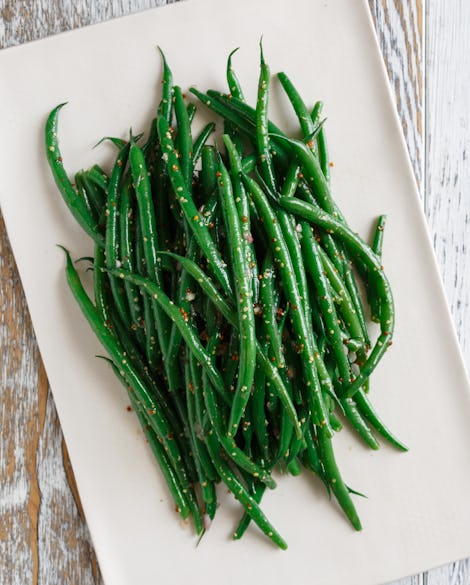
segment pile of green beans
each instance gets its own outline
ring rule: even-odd
[[[72,182],[64,168],[56,131],[62,103],[49,114],[45,131],[47,158],[58,189],[76,220],[94,242],[94,257],[88,258],[93,272],[94,298],[90,298],[66,249],[66,281],[89,324],[107,352],[110,366],[124,386],[182,519],[192,518],[198,535],[217,512],[217,484],[222,482],[245,509],[233,538],[241,538],[252,520],[280,549],[288,546],[259,507],[266,487],[274,489],[273,470],[294,475],[309,471],[318,476],[356,530],[362,529],[350,489],[340,474],[333,450],[333,437],[346,423],[369,448],[378,449],[378,435],[400,450],[407,450],[378,417],[369,400],[369,378],[393,340],[394,300],[381,260],[385,217],[380,216],[371,246],[349,227],[331,194],[329,159],[319,101],[309,109],[286,74],[277,76],[299,122],[299,138],[289,137],[269,120],[268,110],[271,75],[262,50],[256,107],[248,105],[229,56],[227,68],[228,92],[189,90],[215,117],[197,136],[192,135],[196,107],[173,82],[172,74],[163,54],[162,97],[146,137],[130,135],[130,139],[108,138],[118,150],[109,175],[99,165],[77,172]],[[372,344],[368,324],[373,319],[381,330]],[[222,137],[208,144],[216,124],[223,125]]]

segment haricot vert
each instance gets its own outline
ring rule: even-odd
[[[52,109],[45,127],[45,151],[52,175],[66,205],[93,243],[94,298],[89,296],[66,248],[66,280],[84,315],[108,354],[106,359],[125,388],[181,518],[191,517],[200,536],[217,512],[217,485],[222,483],[241,504],[244,514],[232,537],[239,540],[253,522],[278,548],[287,549],[287,544],[259,506],[267,487],[274,489],[273,469],[293,475],[313,472],[335,498],[354,529],[362,529],[353,498],[357,494],[343,479],[334,453],[335,435],[348,424],[369,448],[378,450],[380,437],[402,452],[407,450],[382,421],[371,404],[370,377],[392,343],[395,315],[392,290],[382,262],[384,215],[378,218],[371,246],[350,228],[333,197],[321,101],[309,107],[285,72],[277,75],[300,125],[293,138],[269,119],[270,71],[261,47],[256,106],[251,106],[233,64],[236,50],[229,54],[225,76],[230,92],[190,90],[212,117],[196,135],[196,106],[173,81],[172,72],[162,51],[162,91],[147,137],[107,138],[119,149],[108,176],[100,164],[77,172],[72,183],[65,169],[58,142],[58,117],[64,103]],[[379,324],[380,330],[374,337],[368,316]],[[222,117],[224,136],[214,133]]]

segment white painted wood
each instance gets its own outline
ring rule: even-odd
[[[468,130],[470,118],[470,72],[468,67],[470,4],[464,0],[449,3],[445,0],[432,0],[426,5],[425,64],[425,104],[414,106],[412,93],[406,91],[406,86],[410,87],[410,72],[418,70],[408,62],[414,50],[407,41],[406,31],[419,30],[418,20],[413,15],[413,25],[397,17],[401,14],[419,15],[422,11],[421,2],[376,0],[371,7],[380,31],[379,36],[392,83],[396,91],[398,108],[403,122],[406,139],[423,197],[431,234],[452,315],[463,351],[467,369],[470,369],[470,257],[468,253],[470,212],[470,175],[466,161],[469,145]],[[468,585],[470,581],[469,560],[464,560],[412,578],[398,581],[393,585]],[[424,122],[425,148],[416,145],[420,135],[419,116],[413,114],[420,111],[425,113]],[[402,100],[403,90],[408,96],[408,100]],[[417,124],[413,131],[409,126],[410,122]],[[422,165],[417,159],[421,155]]]
[[[424,152],[423,129],[424,116],[423,83],[424,70],[423,51],[423,21],[422,0],[407,0],[403,2],[394,0],[368,0],[376,26],[377,35],[387,68],[391,84],[394,90],[397,106],[418,184],[422,187],[423,179]]]

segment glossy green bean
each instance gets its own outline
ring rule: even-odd
[[[254,379],[253,388],[254,386],[253,393],[251,400],[251,409],[254,433],[261,455],[266,461],[269,460],[269,439],[267,429],[267,422],[265,409],[266,383],[266,374],[257,362]],[[264,345],[262,350],[266,351],[266,346]]]
[[[61,108],[67,104],[63,103],[54,108],[49,115],[46,123],[45,132],[45,143],[47,160],[57,187],[61,194],[64,201],[74,217],[85,232],[99,245],[104,246],[104,237],[98,225],[91,215],[86,204],[74,188],[64,168],[63,162],[58,140],[58,116]]]
[[[105,251],[106,267],[111,270],[121,264],[119,246],[120,242],[119,231],[119,216],[120,194],[121,181],[127,161],[130,146],[127,143],[118,153],[111,174],[107,193],[106,208],[105,212],[106,220],[105,243]],[[132,324],[132,320],[128,303],[123,291],[122,283],[110,276],[109,278],[111,290],[116,308],[123,323],[130,328]]]
[[[258,268],[256,259],[256,255],[251,230],[251,223],[249,201],[243,184],[240,175],[243,171],[243,164],[235,146],[229,136],[225,135],[223,137],[229,158],[230,166],[230,174],[233,186],[235,202],[242,233],[241,245],[245,257],[247,273],[251,281],[252,297],[252,303],[254,306],[258,302],[259,290]]]
[[[193,167],[196,165],[200,158],[204,147],[208,139],[215,129],[215,125],[213,122],[209,122],[201,131],[197,138],[195,140],[193,146],[193,152],[192,157],[193,161]]]
[[[242,505],[247,513],[263,532],[269,538],[282,550],[287,550],[287,544],[277,531],[271,524],[255,500],[238,479],[224,460],[221,454],[221,450],[213,431],[209,431],[206,438],[209,451],[221,478],[227,487],[234,495]]]
[[[119,199],[119,246],[120,254],[119,259],[123,268],[132,272],[136,270],[135,254],[133,234],[134,208],[134,199],[132,195],[130,174],[123,182]],[[140,292],[137,287],[128,282],[124,283],[132,323],[131,327],[135,332],[138,342],[141,347],[145,348],[146,344],[144,325],[143,311]]]
[[[161,361],[162,356],[158,341],[155,323],[155,315],[151,300],[147,295],[142,295],[137,286],[128,281],[123,281],[127,284],[132,286],[141,297],[142,301],[145,339],[145,352],[147,361],[152,372],[156,371]],[[136,220],[135,239],[135,264],[136,272],[142,276],[147,276],[145,255],[143,248],[143,241],[139,219],[137,214]],[[124,270],[126,268],[123,263]]]
[[[192,189],[193,160],[193,145],[192,140],[191,127],[188,116],[181,89],[179,86],[174,86],[173,90],[174,94],[174,107],[177,126],[178,130],[176,140],[176,144],[179,156],[179,163],[183,177],[186,183],[186,187],[190,192]]]
[[[256,105],[256,143],[260,166],[263,178],[270,190],[274,193],[277,191],[276,180],[271,152],[271,144],[268,127],[268,109],[269,97],[270,71],[263,54],[262,42],[260,42],[260,72],[258,86],[258,93]]]
[[[251,460],[237,445],[234,439],[227,436],[225,430],[227,423],[223,416],[211,384],[205,371],[203,373],[203,389],[204,399],[211,425],[217,437],[218,441],[225,451],[228,457],[237,465],[264,483],[273,490],[277,486],[269,471],[261,467]],[[220,476],[220,471],[215,464],[215,466]]]
[[[289,78],[284,72],[279,72],[277,76],[288,98],[291,103],[299,121],[299,122],[304,139],[308,141],[307,145],[312,151],[313,145],[313,141],[311,137],[314,135],[316,128],[308,109],[297,90]]]
[[[213,146],[204,145],[202,149],[201,158],[202,163],[200,176],[203,201],[207,201],[211,195],[215,192],[216,186],[216,167],[217,163]]]
[[[247,123],[251,126],[256,126],[256,109],[245,102],[235,97],[213,90],[207,90],[207,96],[222,106],[224,112],[226,112],[226,108],[243,119]],[[280,160],[283,162],[288,153],[288,151],[273,137],[273,143],[271,146],[273,156],[276,157],[276,161]],[[283,131],[270,120],[268,120],[268,132],[271,134],[283,134]]]
[[[263,226],[269,237],[273,255],[278,267],[281,278],[290,306],[290,316],[300,350],[307,397],[311,411],[311,415],[315,423],[325,427],[327,435],[332,436],[332,431],[329,422],[327,410],[324,403],[319,378],[314,364],[316,349],[313,335],[306,321],[302,306],[302,302],[297,284],[294,277],[295,273],[291,258],[280,227],[266,197],[256,182],[243,174],[243,179],[249,193],[253,199],[260,216],[263,220]],[[286,200],[291,198],[282,198]]]
[[[219,160],[218,171],[218,193],[227,236],[232,244],[230,248],[235,287],[234,294],[238,323],[240,345],[239,350],[239,367],[235,391],[233,397],[227,432],[228,436],[235,436],[244,413],[250,395],[253,382],[256,359],[255,321],[252,297],[252,283],[249,273],[249,267],[247,261],[241,224],[235,202],[230,176],[224,164]]]
[[[317,433],[319,453],[326,480],[330,488],[344,512],[354,528],[359,532],[362,528],[361,523],[348,489],[341,476],[336,463],[331,438],[328,437],[323,428],[317,426]]]
[[[187,350],[184,361],[184,372],[185,396],[188,413],[189,429],[189,438],[198,478],[202,493],[203,501],[207,504],[212,502],[213,494],[213,490],[209,487],[217,475],[209,458],[210,471],[213,477],[208,476],[205,465],[201,461],[209,456],[205,454],[206,447],[204,443],[198,436],[196,429],[195,398],[194,400],[195,386],[198,382],[193,377],[193,373],[190,364],[190,354]]]
[[[335,294],[336,303],[338,304],[338,310],[342,317],[351,337],[357,340],[363,347],[364,341],[362,328],[360,323],[354,306],[348,291],[338,273],[338,272],[328,256],[320,245],[318,251],[321,258],[323,268]]]
[[[344,350],[344,346],[335,306],[333,301],[325,274],[324,274],[322,261],[318,249],[319,247],[312,232],[312,228],[308,222],[304,221],[301,223],[302,229],[302,249],[305,265],[310,272],[316,290],[318,302],[325,324],[325,330],[326,336],[334,354],[339,376],[338,380],[341,386],[351,381],[351,372],[350,365]]]
[[[386,223],[386,215],[381,215],[378,219],[371,248],[380,260],[382,257],[382,252],[384,231]],[[379,321],[380,310],[379,301],[373,283],[368,274],[367,281],[370,310],[371,308],[371,320],[375,322]]]
[[[210,268],[222,286],[227,295],[231,295],[232,288],[227,270],[218,250],[214,244],[209,231],[207,227],[201,219],[200,214],[186,185],[181,170],[169,129],[168,125],[165,119],[160,117],[158,120],[158,131],[162,147],[163,153],[167,166],[169,176],[179,204],[189,226],[198,244],[209,263]]]
[[[162,60],[163,67],[162,84],[162,93],[161,100],[158,107],[158,115],[164,117],[168,124],[171,125],[172,113],[173,89],[173,77],[165,56],[161,48],[158,47]]]
[[[242,517],[236,529],[233,534],[233,539],[238,540],[242,538],[246,531],[251,521],[251,517],[246,511]],[[263,496],[265,492],[266,488],[265,484],[259,482],[256,486],[255,492],[251,495],[257,504],[260,504]]]
[[[92,201],[85,187],[84,180],[83,181],[84,171],[78,171],[74,177],[75,188],[78,194],[83,200],[88,211],[93,220],[99,223],[99,212],[92,203]]]
[[[162,270],[157,257],[157,245],[158,239],[156,225],[155,212],[150,183],[144,154],[137,144],[131,143],[129,158],[130,166],[139,215],[139,223],[142,235],[144,256],[146,261],[145,266],[148,275],[161,287],[163,286]],[[156,329],[159,345],[164,358],[166,356],[169,337],[170,323],[159,304],[153,303],[153,308],[155,315]]]
[[[408,451],[408,448],[400,440],[396,438],[388,428],[381,420],[373,408],[367,396],[362,389],[355,394],[354,398],[356,402],[358,410],[365,419],[369,421],[369,422],[376,431],[392,445],[404,452]]]
[[[231,96],[241,100],[241,101],[245,101],[241,85],[235,72],[232,66],[232,56],[239,50],[239,46],[231,52],[228,57],[226,71],[227,82]]]
[[[377,257],[361,239],[344,224],[325,212],[306,203],[293,198],[281,198],[280,203],[287,210],[302,217],[313,224],[329,230],[339,238],[353,256],[357,256],[369,270],[376,285],[381,304],[381,311],[380,320],[381,332],[373,348],[356,379],[347,388],[345,394],[350,397],[362,387],[376,367],[391,343],[394,327],[394,305],[390,285],[382,266]]]

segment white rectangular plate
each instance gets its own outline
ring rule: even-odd
[[[346,585],[371,585],[470,555],[470,393],[435,264],[419,200],[365,1],[337,0],[194,0],[54,37],[0,53],[1,203],[40,347],[54,395],[84,507],[106,584],[120,585],[248,583]],[[43,128],[47,113],[59,102],[70,102],[61,114],[60,133],[66,167],[73,172],[100,160],[109,167],[112,147],[90,148],[102,135],[125,135],[130,125],[136,132],[147,127],[158,98],[161,67],[155,45],[164,47],[178,84],[224,89],[224,67],[229,49],[242,47],[234,61],[250,100],[254,101],[258,71],[258,40],[263,33],[266,57],[274,72],[285,70],[309,102],[325,100],[333,168],[333,191],[353,227],[366,238],[378,213],[388,214],[384,261],[396,295],[397,329],[396,341],[372,380],[372,397],[380,413],[411,449],[406,455],[385,447],[378,452],[370,452],[345,431],[336,440],[339,463],[349,485],[368,495],[368,499],[355,498],[365,529],[355,534],[317,480],[306,478],[280,478],[278,489],[265,495],[264,510],[289,543],[288,552],[277,551],[253,527],[241,542],[230,542],[239,507],[225,496],[215,522],[197,548],[192,528],[181,525],[133,415],[127,412],[124,392],[104,363],[93,358],[102,351],[66,287],[63,271],[64,257],[54,244],[67,244],[75,258],[91,253],[91,246],[61,201],[44,159]],[[272,116],[293,129],[295,117],[280,113],[289,107],[274,81]]]

